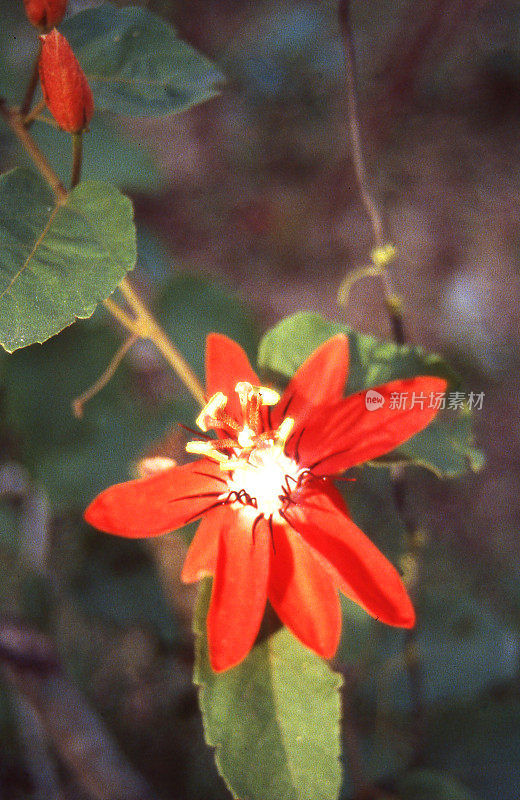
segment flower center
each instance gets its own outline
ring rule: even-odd
[[[195,421],[204,433],[211,428],[218,430],[222,438],[203,441],[189,441],[186,447],[187,452],[199,454],[218,462],[222,471],[226,474],[227,488],[221,499],[252,506],[267,518],[275,514],[282,508],[290,493],[298,484],[304,470],[284,453],[284,448],[294,426],[294,419],[286,417],[276,430],[263,430],[261,407],[275,405],[280,399],[278,393],[268,387],[255,387],[246,382],[239,382],[234,389],[238,395],[243,416],[242,427],[226,411],[227,397],[219,392],[212,396]]]

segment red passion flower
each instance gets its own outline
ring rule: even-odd
[[[148,537],[160,535],[203,517],[183,565],[182,580],[189,583],[211,574],[214,578],[207,624],[210,658],[214,671],[223,671],[239,663],[251,649],[259,630],[268,598],[280,619],[302,643],[326,659],[334,656],[340,637],[341,620],[338,589],[383,623],[408,628],[415,624],[414,609],[396,569],[352,521],[343,499],[332,479],[344,470],[387,453],[425,427],[437,413],[434,409],[417,406],[405,410],[388,401],[393,393],[443,393],[447,382],[433,376],[394,381],[376,388],[384,401],[376,410],[367,410],[364,392],[342,397],[348,370],[348,338],[342,334],[325,342],[300,367],[280,397],[273,389],[261,386],[241,346],[221,334],[210,334],[207,344],[206,363],[208,402],[196,421],[202,432],[200,440],[188,442],[187,451],[201,456],[198,460],[108,488],[92,502],[84,516],[97,529],[127,537]],[[206,434],[213,428],[216,439]]]

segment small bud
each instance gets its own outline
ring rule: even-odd
[[[36,27],[43,30],[48,30],[56,26],[61,22],[66,10],[68,0],[24,0],[26,14],[31,23]]]
[[[85,75],[65,37],[55,29],[51,33],[41,36],[42,48],[39,64],[40,79],[43,93],[47,106],[59,127],[70,133],[78,133],[87,128],[92,116],[94,107],[92,93]]]

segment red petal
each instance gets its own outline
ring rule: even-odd
[[[390,452],[427,426],[437,413],[437,409],[427,407],[430,393],[444,392],[447,385],[445,380],[433,377],[418,377],[411,379],[394,381],[368,391],[376,391],[384,397],[384,404],[375,410],[367,410],[365,401],[366,391],[355,394],[336,403],[318,409],[307,418],[303,427],[295,430],[287,446],[288,455],[293,456],[302,464],[309,467],[315,475],[331,475]],[[407,394],[410,401],[413,392],[417,396],[422,394],[426,396],[423,409],[418,404],[411,408],[399,409],[390,407],[392,393]]]
[[[228,397],[227,411],[240,423],[243,418],[241,407],[235,388],[236,384],[241,381],[246,381],[255,386],[259,386],[259,380],[252,368],[245,352],[237,343],[222,334],[212,333],[207,337],[206,352],[206,392],[208,400],[217,392],[221,392]]]
[[[156,536],[173,530],[195,519],[213,506],[227,485],[223,478],[219,465],[206,459],[202,459],[182,466],[170,468],[149,477],[115,485],[102,492],[89,506],[84,515],[87,522],[105,532],[132,538]]]
[[[285,512],[286,519],[318,553],[333,567],[338,578],[338,586],[342,592],[357,602],[369,613],[386,624],[408,628],[413,627],[415,620],[414,610],[405,588],[396,569],[361,530],[352,522],[338,492],[332,487],[326,492],[309,488],[296,504],[288,506]]]
[[[218,673],[234,666],[244,659],[253,645],[261,624],[266,602],[270,555],[270,540],[267,525],[263,519],[256,527],[253,541],[252,528],[255,517],[254,509],[244,508],[236,510],[228,506],[225,510],[226,522],[222,528],[216,570],[207,622],[210,660],[213,669]]]
[[[303,542],[302,538],[287,525],[274,525],[274,554],[272,558],[268,595],[274,609],[282,621],[302,643],[324,658],[331,658],[337,650],[341,631],[341,615],[337,590],[331,576],[318,561],[310,548]]]
[[[181,580],[186,583],[193,583],[208,575],[215,575],[219,540],[222,527],[227,523],[227,507],[220,506],[206,514],[201,521],[188,550],[181,574]]]
[[[348,338],[344,333],[331,338],[315,350],[299,368],[288,385],[280,401],[271,413],[271,421],[274,428],[278,427],[284,417],[289,416],[294,418],[298,421],[303,419],[313,407],[334,402],[342,397],[348,372],[349,353]]]

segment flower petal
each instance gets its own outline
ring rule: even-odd
[[[253,645],[261,624],[266,602],[270,555],[270,537],[264,518],[257,524],[253,538],[252,529],[256,511],[250,508],[235,509],[229,506],[225,510],[226,520],[222,527],[218,555],[207,623],[210,660],[212,668],[218,673],[234,666],[243,660]]]
[[[193,583],[208,575],[215,575],[218,552],[218,548],[221,530],[227,522],[227,507],[220,506],[205,515],[201,521],[188,550],[181,574],[181,580],[186,583]]]
[[[226,491],[226,485],[218,464],[207,459],[202,459],[182,466],[170,468],[148,477],[115,485],[102,492],[88,507],[84,516],[88,523],[105,532],[132,538],[157,536],[173,530],[197,518],[217,502],[219,495]]]
[[[207,336],[206,351],[206,392],[208,400],[217,392],[221,392],[228,398],[227,411],[237,421],[242,422],[242,412],[238,396],[235,390],[236,384],[241,381],[246,381],[255,386],[259,386],[259,380],[252,368],[245,352],[238,344],[231,339],[221,334],[212,333]]]
[[[315,350],[298,369],[285,390],[280,401],[271,413],[271,420],[273,428],[277,428],[286,416],[292,417],[298,421],[302,420],[314,407],[325,403],[329,404],[341,398],[343,394],[348,373],[349,353],[348,337],[342,333],[328,340]]]
[[[288,506],[284,513],[288,522],[298,531],[308,544],[332,566],[338,578],[338,588],[349,597],[357,602],[371,615],[387,624],[407,628],[413,627],[415,620],[414,610],[405,588],[396,569],[361,530],[353,523],[339,493],[332,487],[324,491],[318,484],[318,488],[309,486],[295,503]]]
[[[329,475],[341,472],[351,467],[383,455],[400,445],[427,426],[439,409],[429,408],[428,395],[446,391],[446,380],[434,377],[419,377],[411,379],[394,381],[368,391],[378,392],[383,398],[383,404],[375,410],[367,410],[366,391],[352,395],[336,403],[316,409],[305,421],[304,425],[295,429],[286,447],[287,453],[312,470],[315,475]],[[394,393],[427,397],[422,409],[419,404],[402,409],[392,408],[391,398]]]
[[[273,527],[274,553],[272,557],[268,594],[269,599],[280,619],[302,643],[324,658],[331,658],[337,650],[341,631],[341,615],[338,594],[332,578],[300,536],[287,525],[275,525]]]

